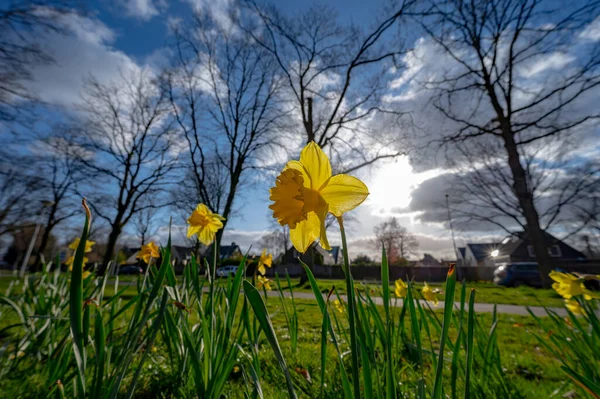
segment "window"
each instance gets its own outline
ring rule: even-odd
[[[562,253],[559,245],[552,245],[547,248],[548,252],[548,254],[552,257],[561,257]],[[527,249],[528,249],[528,253],[530,258],[535,258],[535,252],[533,246],[529,245]]]
[[[553,245],[548,248],[549,255],[552,257],[561,257],[561,251],[559,245]]]

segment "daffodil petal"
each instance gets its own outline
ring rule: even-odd
[[[200,231],[201,227],[199,226],[189,226],[187,232],[187,238],[189,238]]]
[[[311,178],[308,173],[308,172],[304,166],[300,161],[292,160],[286,164],[286,165],[283,170],[292,169],[296,170],[296,171],[300,172],[301,175],[303,180],[303,186],[306,187],[311,188]]]
[[[325,201],[321,201],[317,210],[317,215],[320,221],[320,241],[319,243],[323,249],[327,250],[331,250],[327,237],[326,232],[326,228],[325,224],[328,211],[328,205]]]
[[[342,214],[355,208],[365,200],[369,194],[368,189],[364,183],[358,179],[350,175],[340,174],[332,177],[323,188],[319,190],[321,195],[329,207],[329,211],[337,217],[342,216]]]
[[[208,228],[204,228],[202,229],[201,229],[198,235],[199,241],[203,244],[207,246],[211,244],[214,240],[215,234],[215,232],[211,231],[212,230]]]
[[[298,252],[305,253],[311,244],[320,236],[321,226],[321,222],[318,216],[313,211],[307,215],[307,220],[301,222],[296,224],[296,228],[290,230],[290,238],[292,243]]]
[[[563,273],[552,271],[549,275],[550,278],[557,282],[568,284],[566,283],[571,283],[572,280],[576,280],[578,278],[570,274]]]
[[[305,146],[300,155],[300,162],[304,167],[310,178],[310,189],[317,190],[332,176],[331,166],[327,156],[315,142],[311,142],[306,146]]]

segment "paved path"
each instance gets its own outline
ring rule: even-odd
[[[516,315],[529,316],[530,314],[525,306],[501,304],[496,304],[498,314],[499,313]],[[482,313],[492,313],[494,308],[494,304],[484,303],[475,303],[474,308],[475,312]],[[531,306],[530,308],[534,315],[539,317],[546,316],[548,315],[543,307],[536,306]],[[315,299],[313,293],[301,292],[294,292],[294,297],[297,299]],[[546,308],[555,312],[560,316],[566,316],[568,312],[563,308]],[[379,297],[371,297],[376,305],[383,305],[383,298]],[[402,300],[391,300],[392,306],[402,307]],[[431,307],[435,309],[444,309],[444,302],[440,301],[437,308]],[[274,291],[269,291],[268,296],[279,296],[278,292]],[[454,305],[457,310],[460,306],[460,302],[455,302]],[[347,300],[346,295],[340,295],[341,300]],[[290,297],[289,292],[285,292],[285,297]],[[421,299],[421,303],[425,306],[425,301]],[[468,310],[467,305],[465,305],[465,310]]]
[[[503,304],[496,304],[497,313],[525,316],[530,316],[526,306]],[[488,303],[475,303],[474,307],[475,313],[492,313],[494,309],[494,304]],[[294,292],[294,298],[299,299],[315,300],[313,292]],[[547,312],[543,307],[537,306],[530,306],[529,308],[535,316],[542,317],[547,316]],[[548,307],[547,309],[553,311],[562,317],[567,316],[567,311],[563,308]],[[376,305],[383,305],[383,297],[371,297]],[[395,299],[391,301],[392,306],[401,307],[403,302],[400,298],[396,301]],[[443,300],[439,302],[437,307],[430,306],[435,309],[444,309],[444,304]],[[268,291],[268,296],[279,296],[277,291]],[[136,282],[125,282],[121,281],[119,285],[134,285]],[[284,289],[284,297],[289,298],[290,292]],[[460,309],[460,302],[454,302],[455,309]],[[341,300],[347,300],[346,295],[340,295]],[[426,301],[421,300],[422,305],[427,307]],[[465,310],[468,310],[466,303]],[[205,286],[205,290],[209,289]]]
[[[497,310],[498,313],[507,314],[527,316],[530,315],[525,306],[502,304],[496,304]],[[475,303],[474,310],[479,313],[489,313],[493,312],[494,304],[484,303]],[[294,297],[298,299],[303,299],[314,300],[315,298],[312,292],[294,292]],[[531,306],[530,308],[533,314],[539,317],[547,316],[546,310],[542,307],[536,306]],[[560,316],[566,316],[568,312],[563,308],[547,308],[550,310],[554,311]],[[376,305],[383,305],[383,298],[379,297],[371,297]],[[402,306],[402,299],[391,301],[392,306]],[[135,282],[130,282],[120,281],[120,285],[135,285]],[[444,302],[440,301],[436,309],[444,309]],[[277,291],[269,291],[268,296],[278,296]],[[454,305],[457,310],[460,306],[460,302],[455,302]],[[290,296],[289,291],[284,291],[284,295],[289,298]],[[339,295],[343,300],[347,300],[346,295]],[[108,284],[114,283],[114,280],[108,280]],[[421,303],[425,306],[425,301],[421,300]]]

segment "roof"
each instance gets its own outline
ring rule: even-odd
[[[219,250],[220,254],[221,257],[226,258],[232,257],[235,253],[237,251],[241,252],[241,250],[239,246],[234,242],[232,242],[231,245],[221,245]]]
[[[336,263],[337,264],[339,260],[340,246],[331,246],[331,250],[327,251],[333,258],[335,264]]]
[[[467,244],[467,245],[477,260],[483,260],[490,257],[490,252],[498,247],[498,243],[474,243],[472,244]]]
[[[544,232],[544,240],[546,245],[549,246],[559,244],[561,248],[561,258],[570,259],[584,259],[586,258],[584,254],[547,232]],[[503,255],[513,255],[521,248],[522,244],[529,241],[527,232],[522,231],[516,233],[512,236],[506,238],[501,246],[500,251]]]
[[[241,253],[241,248],[234,242],[232,242],[231,245],[219,245],[219,255],[221,259],[224,259],[232,257],[238,252]],[[213,245],[209,245],[211,246],[206,247],[202,255],[209,258],[213,256],[212,255]]]
[[[462,258],[464,258],[465,257],[466,249],[465,247],[459,247],[458,250]]]

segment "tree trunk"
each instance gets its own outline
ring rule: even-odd
[[[534,203],[533,194],[529,188],[526,173],[520,161],[520,157],[514,137],[510,129],[504,128],[503,136],[504,140],[504,145],[508,155],[508,161],[513,177],[513,188],[518,199],[523,215],[526,219],[527,227],[526,235],[529,239],[534,249],[544,288],[549,288],[551,285],[551,280],[548,275],[552,271],[552,267],[545,243],[545,236],[544,231],[540,228],[539,216]]]
[[[117,241],[121,232],[121,228],[118,224],[114,224],[111,232],[109,238],[103,259],[102,265],[98,271],[98,274],[102,275],[105,273],[109,263],[113,260],[114,253]]]

